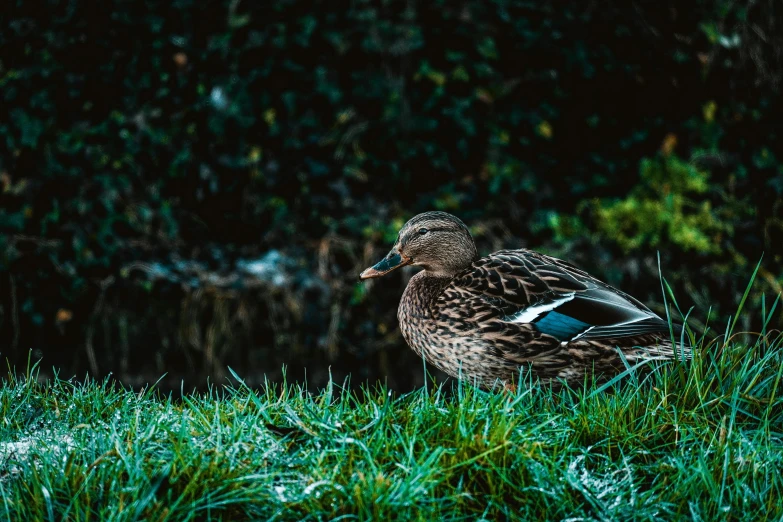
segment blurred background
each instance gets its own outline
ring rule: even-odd
[[[406,345],[397,328],[396,307],[411,271],[360,284],[357,274],[386,253],[405,219],[435,208],[456,214],[470,226],[482,255],[500,248],[527,247],[565,258],[664,312],[656,255],[684,313],[693,305],[693,323],[723,331],[763,253],[758,279],[748,302],[756,310],[765,294],[767,311],[783,285],[783,4],[776,0],[699,0],[675,8],[658,1],[619,2],[483,0],[443,1],[248,1],[6,0],[0,8],[0,358],[19,369],[38,359],[45,374],[112,376],[131,387],[162,379],[164,390],[226,382],[230,366],[251,385],[288,378],[316,386],[351,375],[351,385],[384,381],[395,390],[406,391],[423,383],[422,363]],[[747,313],[737,328],[759,331],[760,314]]]

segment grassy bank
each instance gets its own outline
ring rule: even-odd
[[[174,400],[150,391],[136,393],[104,383],[36,382],[34,372],[8,377],[0,391],[0,494],[0,518],[15,520],[159,520],[440,519],[611,519],[780,520],[783,514],[783,392],[780,337],[766,336],[751,344],[711,342],[687,368],[674,365],[657,371],[637,387],[631,378],[624,386],[557,393],[523,385],[515,396],[477,392],[468,386],[456,386],[451,392],[434,387],[396,398],[381,387],[354,393],[334,385],[314,395],[296,386],[271,386],[256,392],[241,385]]]

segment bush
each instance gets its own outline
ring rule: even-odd
[[[395,331],[394,309],[401,289],[391,281],[368,288],[356,284],[357,273],[387,248],[392,229],[418,211],[435,208],[456,212],[473,226],[481,249],[530,245],[565,255],[646,300],[659,296],[655,250],[660,250],[677,289],[697,303],[734,303],[745,268],[765,251],[766,288],[780,292],[783,219],[779,67],[782,47],[775,4],[702,1],[686,10],[650,4],[596,6],[574,1],[557,6],[517,1],[412,4],[370,2],[134,2],[108,1],[98,6],[77,0],[13,1],[0,22],[0,185],[0,252],[3,355],[20,362],[28,349],[71,371],[154,373],[173,367],[205,375],[233,361],[259,372],[276,372],[282,362],[319,368],[329,363],[367,378],[388,375],[405,388],[413,361]],[[284,254],[290,275],[285,289],[263,284],[253,292],[224,278],[237,270],[237,260],[258,259],[272,251]],[[174,278],[157,277],[183,259],[198,262]]]

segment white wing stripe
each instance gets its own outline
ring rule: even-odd
[[[564,297],[553,301],[534,305],[527,308],[508,318],[508,322],[519,323],[530,323],[542,314],[553,310],[562,304],[563,304],[574,299],[574,292],[568,294]]]
[[[592,326],[588,328],[588,329],[572,338],[572,339],[568,342],[577,340],[595,328],[595,326]]]

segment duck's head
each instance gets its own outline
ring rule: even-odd
[[[380,277],[400,267],[407,265],[422,266],[428,274],[439,277],[450,277],[470,265],[478,256],[474,241],[466,225],[458,218],[448,213],[434,211],[420,214],[409,220],[401,229],[394,245],[388,255],[379,262],[361,273],[361,279]]]

